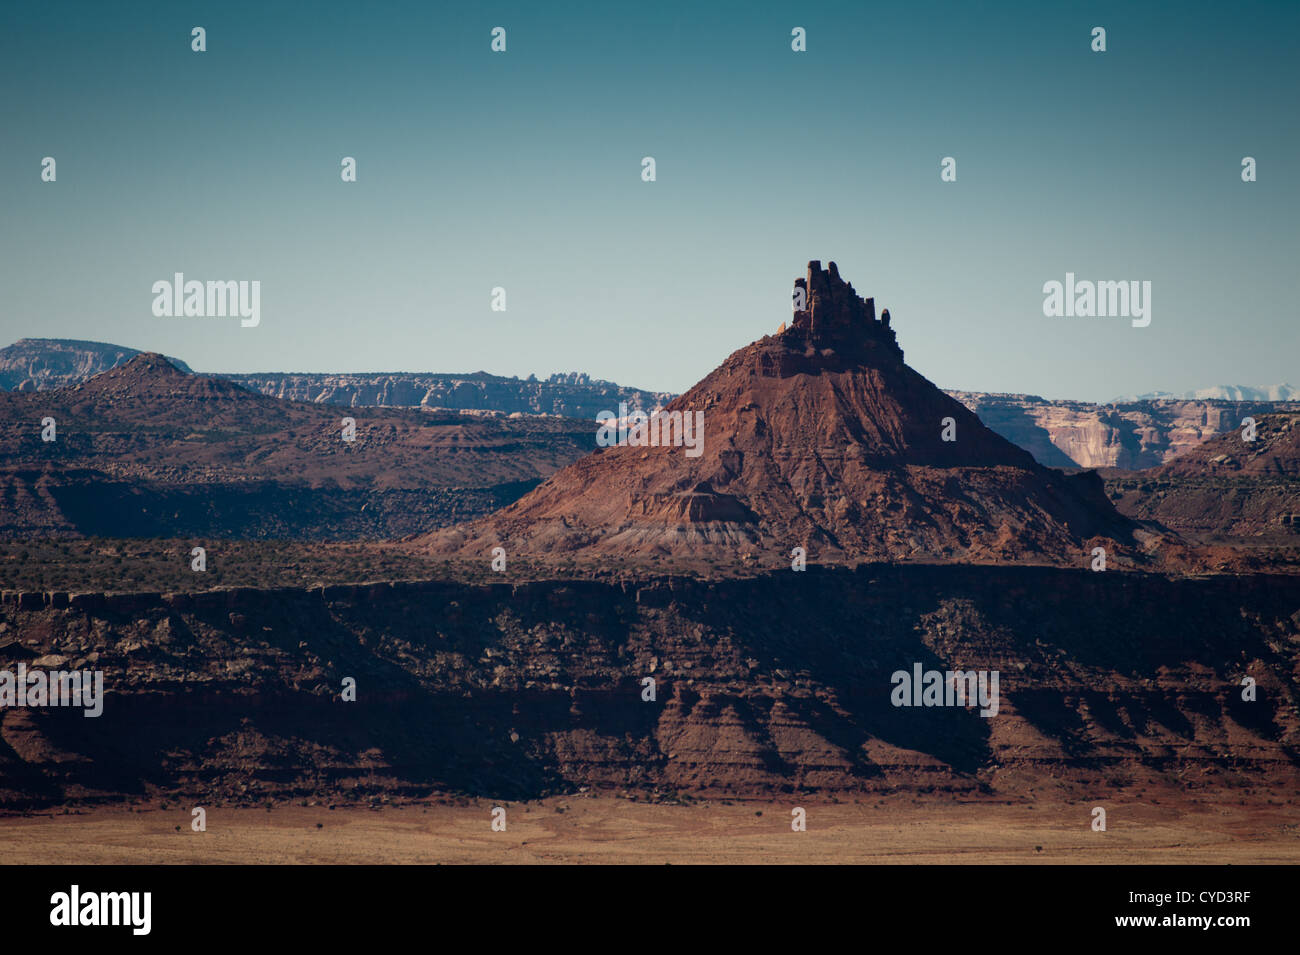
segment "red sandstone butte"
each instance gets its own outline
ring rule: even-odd
[[[692,560],[727,563],[740,558],[788,558],[794,546],[806,548],[808,562],[902,561],[1016,562],[1084,566],[1093,546],[1105,546],[1109,555],[1138,555],[1144,531],[1115,511],[1095,473],[1068,476],[1037,464],[1031,455],[984,426],[974,414],[906,364],[886,310],[878,318],[873,298],[861,298],[832,263],[824,271],[815,260],[795,285],[805,290],[807,309],[796,312],[788,327],[742,348],[664,410],[704,413],[703,452],[694,458],[682,447],[615,446],[603,449],[556,473],[518,502],[476,522],[426,535],[420,542],[436,552],[481,556],[500,544],[511,554]],[[955,422],[955,441],[942,441],[943,421]]]

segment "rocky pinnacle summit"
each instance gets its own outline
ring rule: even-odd
[[[815,347],[879,347],[896,355],[901,363],[904,351],[898,346],[887,309],[877,318],[874,298],[862,298],[853,286],[842,279],[835,262],[830,262],[824,271],[819,260],[808,262],[806,278],[795,279],[795,289],[803,289],[804,309],[796,309],[791,326],[783,334],[792,339],[801,339]],[[796,305],[800,296],[796,293]]]

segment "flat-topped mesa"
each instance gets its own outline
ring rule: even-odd
[[[871,343],[883,345],[901,360],[903,355],[890,324],[889,311],[884,309],[880,318],[876,317],[874,298],[864,298],[858,295],[851,284],[841,279],[835,262],[828,263],[828,269],[822,270],[820,260],[808,262],[807,277],[795,279],[795,287],[804,289],[805,309],[795,311],[789,334],[794,333],[817,348],[855,348]]]

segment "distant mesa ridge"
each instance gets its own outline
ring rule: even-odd
[[[1171,401],[1188,400],[1289,402],[1300,401],[1300,389],[1287,383],[1260,386],[1238,385],[1218,385],[1176,393],[1157,391],[1134,396],[1125,396],[1112,399],[1111,404],[1123,404],[1147,401]]]
[[[576,372],[553,374],[547,380],[511,378],[482,372],[459,374],[407,372],[337,373],[276,372],[208,375],[233,382],[269,397],[295,401],[351,407],[419,407],[506,414],[544,414],[593,420],[601,411],[617,409],[621,402],[633,409],[651,410],[670,401],[673,394],[619,385]],[[0,350],[0,388],[11,391],[38,391],[77,385],[142,353],[135,349],[104,343],[73,340],[26,338]],[[192,370],[179,359],[166,359],[186,374]]]
[[[1296,390],[1288,385],[1256,387],[1234,385],[1209,388],[1180,396],[1158,393],[1107,403],[1046,399],[1033,395],[947,390],[991,428],[1048,466],[1135,470],[1163,465],[1218,434],[1240,427],[1242,417],[1300,411]],[[614,411],[624,402],[633,411],[665,406],[676,395],[618,385],[579,373],[551,374],[546,380],[509,378],[481,372],[458,374],[407,372],[340,373],[276,372],[214,375],[269,397],[299,402],[349,407],[438,408],[487,414],[552,415],[592,420],[602,411]],[[833,264],[824,274],[815,261],[806,276],[795,281],[805,291],[807,308],[780,330],[814,351],[829,348],[844,354],[872,346],[883,352],[898,348],[887,309],[876,315],[874,302],[832,282]],[[142,353],[136,349],[105,343],[66,339],[25,338],[0,350],[0,390],[39,391],[79,384]],[[166,359],[182,372],[191,371],[182,360]],[[793,356],[787,356],[785,368],[797,367]]]
[[[34,391],[76,384],[116,367],[143,353],[137,349],[106,343],[69,339],[24,338],[0,350],[0,388],[12,391]],[[188,365],[176,358],[166,358],[169,363],[185,373],[192,372]]]

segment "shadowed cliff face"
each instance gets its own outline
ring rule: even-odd
[[[422,796],[436,790],[515,798],[579,788],[721,794],[947,789],[1014,794],[1053,778],[1087,784],[1159,777],[1185,785],[1296,786],[1300,764],[1300,601],[1292,579],[1264,577],[1181,578],[1031,568],[871,566],[712,582],[664,577],[634,585],[579,581],[477,586],[434,582],[276,591],[244,590],[182,595],[79,595],[58,608],[7,594],[0,619],[0,667],[101,668],[107,693],[101,718],[88,719],[75,709],[0,710],[0,802],[7,807],[174,792],[227,803],[328,794]],[[988,720],[972,709],[894,707],[891,675],[919,663],[926,669],[999,671],[1000,709]],[[1243,675],[1259,683],[1256,702],[1241,699]],[[339,699],[345,677],[356,679],[356,703]],[[656,701],[642,700],[646,677],[656,680]]]

